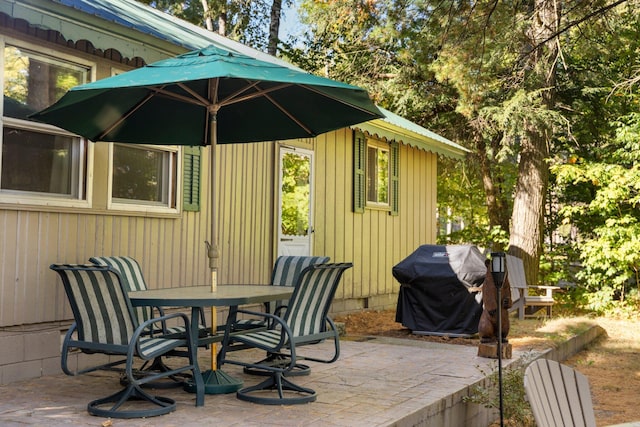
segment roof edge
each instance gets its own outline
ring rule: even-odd
[[[432,152],[456,159],[462,159],[471,151],[466,148],[448,139],[414,123],[383,108],[378,107],[385,117],[354,125],[351,127],[359,129],[372,135],[376,135],[389,141],[396,141],[412,147]]]

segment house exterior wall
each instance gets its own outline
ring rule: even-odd
[[[336,295],[332,310],[335,314],[363,309],[395,308],[400,284],[392,277],[392,267],[422,244],[436,243],[436,186],[437,158],[435,154],[400,144],[399,214],[393,217],[388,211],[365,208],[364,213],[354,213],[352,207],[353,175],[353,130],[343,129],[317,137],[315,153],[315,229],[314,254],[330,256],[333,261],[351,261],[355,266],[345,274]]]
[[[210,172],[209,147],[202,150],[201,211],[170,214],[113,210],[108,207],[109,169],[109,143],[91,144],[89,156],[91,164],[91,208],[59,208],[41,205],[0,203],[0,385],[38,375],[59,373],[61,335],[71,323],[72,314],[62,287],[49,265],[56,262],[83,263],[94,255],[129,255],[139,260],[149,287],[156,288],[208,284],[209,272],[204,241],[210,237],[209,213]],[[354,213],[352,209],[353,163],[353,130],[343,129],[311,139],[285,141],[280,143],[314,151],[314,225],[313,254],[330,256],[332,261],[353,261],[354,268],[345,273],[333,306],[334,314],[365,308],[376,309],[395,307],[399,285],[391,276],[391,268],[421,244],[436,242],[436,154],[400,144],[400,195],[399,216],[381,210],[365,209],[365,213]],[[277,142],[218,146],[216,160],[216,216],[220,258],[218,279],[221,284],[268,283],[277,250]],[[0,26],[0,48],[6,42],[35,46],[77,57],[93,64],[92,77],[98,79],[111,75],[114,70],[125,71],[135,64],[77,46],[44,40],[33,31],[20,31],[14,27]],[[149,52],[150,57],[165,56],[170,49],[154,49],[142,42],[126,40],[135,52]],[[226,312],[220,310],[219,322]]]

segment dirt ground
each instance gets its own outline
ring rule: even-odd
[[[576,325],[596,323],[606,330],[607,336],[563,363],[573,367],[587,376],[590,382],[597,424],[601,426],[640,420],[640,405],[638,401],[640,393],[640,320],[619,320],[603,318],[556,318],[546,321],[540,317],[522,321],[511,319],[511,328],[509,340],[514,349],[528,350],[548,348],[553,342],[571,334]],[[348,335],[377,335],[462,345],[478,346],[479,338],[455,338],[415,335],[395,321],[395,309],[386,311],[369,311],[336,317],[335,321],[344,322]]]

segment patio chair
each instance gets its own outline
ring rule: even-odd
[[[109,266],[120,274],[121,280],[127,292],[147,290],[148,287],[144,278],[142,270],[136,259],[128,256],[96,256],[89,258],[90,262],[97,265]],[[147,320],[153,316],[153,309],[157,310],[161,315],[165,315],[161,307],[140,306],[134,308],[139,321]],[[185,332],[181,326],[167,327],[165,323],[162,331],[165,335],[173,333],[181,334]],[[204,311],[200,310],[200,324],[201,334],[208,333]]]
[[[309,265],[329,263],[330,258],[323,256],[279,256],[275,261],[271,279],[271,286],[286,286],[293,287],[301,273]],[[267,320],[263,318],[249,318],[240,320],[233,326],[237,329],[244,330],[256,328],[267,328]],[[288,301],[284,300],[264,302],[265,312],[281,316],[287,305]],[[287,373],[288,376],[301,375],[309,375],[310,369],[307,365],[297,364],[294,370]],[[267,357],[259,362],[260,365],[267,363],[287,363],[282,356],[274,355],[267,355]],[[245,367],[243,372],[254,375],[269,375],[268,371],[253,369],[249,367]]]
[[[176,313],[146,320],[139,323],[118,272],[106,266],[54,264],[49,267],[58,273],[62,280],[75,320],[64,339],[62,349],[61,368],[68,375],[77,375],[101,369],[111,369],[125,363],[126,385],[123,390],[109,396],[91,401],[87,407],[89,413],[97,416],[117,418],[132,418],[158,416],[174,411],[177,405],[173,399],[150,395],[142,389],[143,385],[162,378],[190,371],[198,383],[196,405],[201,406],[204,402],[204,386],[194,354],[195,345],[188,334],[183,338],[168,338],[162,335],[145,334],[151,324],[176,319],[181,322],[184,328],[189,329],[189,320],[184,313]],[[188,358],[188,363],[176,368],[143,376],[135,375],[134,363],[138,358],[146,361],[169,354]],[[100,353],[111,356],[122,356],[113,361],[72,372],[68,365],[68,354],[70,349],[77,349],[88,354]],[[187,351],[176,349],[186,347]]]
[[[524,388],[534,416],[537,426],[542,427],[595,427],[596,423],[588,380],[585,376],[571,368],[554,361],[545,359],[538,359],[531,363],[524,372]]]
[[[560,289],[559,287],[542,285],[538,286],[529,286],[526,281],[523,262],[520,258],[507,254],[506,260],[507,266],[507,273],[511,287],[511,291],[513,303],[509,311],[516,311],[519,319],[522,320],[526,317],[530,317],[534,315],[541,309],[545,309],[547,317],[552,318],[552,309],[555,302],[553,295],[553,291]],[[544,291],[544,295],[529,295],[530,289]]]
[[[134,258],[127,256],[95,256],[88,259],[95,265],[109,266],[120,274],[121,281],[126,291],[140,291],[148,289],[140,265]],[[173,334],[177,337],[181,337],[186,334],[184,327],[179,325],[173,326],[167,326],[166,321],[159,325],[149,325],[157,330],[149,329],[146,333],[152,334],[158,333],[168,336]],[[133,308],[139,324],[152,318],[154,310],[157,310],[160,316],[164,316],[164,310],[160,307],[141,306]],[[140,369],[143,373],[146,371],[164,371],[169,370],[159,356],[149,363],[145,363]],[[173,382],[166,381],[149,385],[158,388],[177,387],[182,386],[184,378],[172,377]],[[201,337],[205,336],[209,334],[209,330],[206,325],[206,321],[204,311],[200,309],[200,324],[199,328]]]
[[[275,260],[270,284],[273,286],[285,286],[294,287],[298,277],[303,270],[310,265],[315,264],[323,264],[329,262],[330,258],[323,256],[280,256]],[[288,301],[283,300],[264,302],[265,312],[273,314],[279,314],[286,306]],[[266,319],[242,319],[237,321],[236,328],[266,327]]]
[[[314,390],[296,385],[284,376],[294,369],[299,358],[297,354],[298,347],[308,344],[313,344],[325,339],[332,338],[334,342],[334,355],[329,359],[307,357],[303,359],[319,362],[328,363],[336,362],[340,354],[339,333],[334,323],[328,316],[328,312],[343,272],[352,267],[352,263],[338,263],[336,264],[314,264],[304,269],[299,276],[287,308],[282,317],[272,314],[239,310],[237,312],[269,319],[269,330],[263,331],[249,332],[245,334],[232,336],[234,319],[230,319],[224,337],[222,349],[219,355],[220,364],[229,363],[253,368],[269,372],[269,377],[259,384],[239,390],[236,395],[239,399],[256,403],[276,405],[283,404],[297,404],[315,401],[317,396]],[[227,358],[227,354],[234,345],[243,348],[256,348],[264,350],[269,354],[283,356],[288,363],[276,364],[264,361],[253,363]],[[277,397],[272,396],[272,390],[277,390]]]

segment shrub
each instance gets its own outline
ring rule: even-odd
[[[524,387],[524,372],[529,363],[534,359],[534,353],[529,353],[508,366],[502,368],[503,402],[503,406],[505,425],[523,427],[535,427],[535,423],[530,406],[526,399]],[[499,410],[500,406],[499,397],[499,376],[497,366],[497,361],[490,366],[491,372],[485,372],[483,368],[478,368],[486,377],[484,384],[472,387],[470,395],[463,398],[463,401],[482,405],[487,408],[491,408]]]

